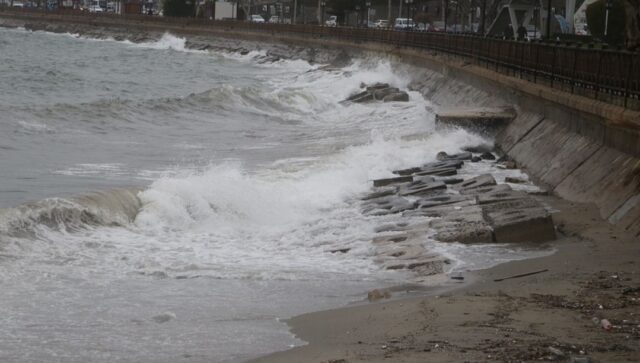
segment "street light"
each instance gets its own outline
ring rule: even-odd
[[[411,5],[413,2],[413,0],[404,0],[405,4],[406,4],[407,12],[407,18],[409,18],[411,17],[410,13],[410,9]]]
[[[551,38],[551,0],[548,0],[547,13],[546,34],[546,38],[549,39]]]
[[[609,13],[613,6],[613,4],[612,0],[608,0],[606,1],[605,22],[604,37],[606,38],[608,34],[609,14]]]
[[[534,39],[537,39],[537,23],[539,22],[540,18],[540,6],[537,4],[534,8],[534,15],[533,13],[534,20]],[[536,13],[538,14],[537,19],[536,17]]]
[[[359,25],[359,18],[360,6],[358,5],[357,4],[355,8],[356,10],[356,27],[359,27],[360,23]]]
[[[370,15],[370,13],[371,1],[367,0],[365,4],[367,8],[367,16],[366,23],[367,27],[369,27]]]
[[[321,1],[321,24],[319,25],[323,26],[325,25],[324,22],[324,16],[326,3],[325,1]]]

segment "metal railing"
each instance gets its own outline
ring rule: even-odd
[[[22,13],[31,17],[57,18],[63,20],[87,22],[116,21],[123,18],[137,23],[160,24],[176,27],[221,28],[228,31],[255,32],[332,39],[354,42],[371,42],[445,53],[461,57],[472,63],[504,74],[565,91],[633,109],[640,109],[640,53],[590,44],[532,41],[520,41],[491,38],[470,34],[459,34],[436,32],[397,31],[385,29],[342,27],[326,27],[314,25],[264,24],[239,21],[217,21],[193,18],[175,18],[139,15],[91,14],[68,11],[45,12],[9,10],[13,13]]]

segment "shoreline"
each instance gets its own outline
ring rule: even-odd
[[[408,362],[439,361],[508,361],[567,360],[570,355],[588,355],[596,361],[633,361],[639,359],[640,317],[629,313],[640,304],[639,292],[635,288],[640,285],[638,267],[633,257],[638,255],[640,248],[633,245],[635,236],[609,224],[599,215],[597,206],[571,203],[558,197],[543,197],[560,212],[553,215],[561,235],[552,245],[557,246],[557,252],[550,256],[506,263],[465,275],[465,283],[421,297],[411,297],[385,302],[358,305],[301,315],[287,320],[296,336],[311,343],[305,346],[259,358],[251,362],[347,362],[404,361]],[[589,299],[589,308],[576,307],[584,297],[584,284],[605,280],[608,287],[601,286],[592,290],[602,299]],[[600,315],[613,323],[614,328],[610,333],[590,322],[594,315]],[[498,282],[492,279],[543,269],[550,270],[541,274]],[[623,299],[630,299],[627,306],[618,308],[614,303],[599,303],[614,293]],[[626,287],[632,289],[631,293],[621,294]],[[466,311],[470,305],[477,307],[476,311]],[[607,246],[606,252],[597,244]],[[621,261],[620,267],[612,264]],[[526,312],[519,305],[526,306]]]
[[[254,363],[286,362],[385,362],[540,361],[567,361],[572,357],[589,357],[591,362],[613,362],[636,361],[640,356],[640,271],[634,257],[640,253],[640,248],[631,237],[600,218],[594,206],[567,202],[555,197],[544,197],[553,207],[561,210],[553,215],[562,237],[551,243],[557,251],[549,256],[508,262],[493,267],[464,274],[465,282],[453,288],[433,291],[425,296],[404,298],[300,315],[287,320],[293,334],[310,344],[248,361]],[[496,282],[492,280],[548,268],[544,273]],[[593,317],[609,320],[614,327],[610,332],[593,323]]]

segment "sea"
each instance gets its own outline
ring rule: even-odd
[[[359,198],[370,190],[372,179],[392,176],[391,171],[434,161],[437,151],[458,152],[464,147],[492,141],[462,130],[438,130],[434,123],[434,105],[419,92],[409,91],[409,102],[355,104],[341,102],[366,84],[383,82],[407,91],[414,73],[412,68],[382,57],[361,56],[338,68],[289,59],[265,62],[265,50],[242,53],[189,50],[185,39],[168,33],[147,43],[85,38],[75,34],[57,34],[16,29],[0,29],[0,362],[238,362],[307,343],[291,334],[284,320],[295,315],[364,302],[370,289],[406,284],[414,278],[407,272],[383,270],[376,262],[371,242],[375,227],[399,217],[362,215]],[[451,271],[482,268],[536,254],[513,247],[442,244],[425,240],[425,244],[455,261]]]

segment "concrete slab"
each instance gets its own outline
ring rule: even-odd
[[[598,150],[601,146],[586,138],[570,131],[549,119],[543,121],[516,145],[510,150],[510,156],[520,165],[527,169],[547,186],[554,188],[568,175]]]
[[[489,243],[493,242],[492,228],[486,222],[467,222],[465,223],[458,223],[449,227],[440,229],[437,232],[434,237],[437,240],[443,242],[477,243]]]
[[[519,141],[540,122],[544,119],[544,116],[536,113],[526,112],[521,112],[503,129],[498,134],[496,137],[496,144],[499,145],[502,150],[509,153],[513,146]]]
[[[381,179],[373,180],[373,186],[376,187],[387,186],[393,184],[412,182],[414,177],[410,176],[400,176],[398,177],[387,178]]]
[[[560,196],[569,200],[588,203],[595,203],[599,208],[603,218],[608,219],[629,201],[632,197],[640,192],[640,159],[607,147],[603,147],[572,173],[560,184],[553,190]],[[620,221],[625,219],[625,215],[636,208],[629,205],[626,213],[619,212],[615,219]]]
[[[459,190],[460,194],[465,194],[474,195],[484,193],[503,192],[510,191],[513,189],[507,184],[499,184],[497,185],[492,185],[484,187],[465,189]]]
[[[489,186],[493,186],[497,184],[494,177],[490,174],[484,174],[468,179],[456,186],[461,190],[467,190],[483,187]]]
[[[444,182],[434,181],[435,182],[421,183],[414,183],[413,185],[409,185],[403,186],[399,188],[399,195],[404,196],[415,196],[420,195],[431,194],[438,191],[446,190],[447,186]]]
[[[470,205],[475,204],[475,197],[466,195],[459,195],[447,194],[434,197],[425,198],[418,201],[417,206],[418,209],[423,209],[446,205],[455,203],[466,202]]]
[[[476,202],[480,205],[503,202],[524,199],[529,197],[525,192],[519,191],[498,191],[497,192],[493,192],[478,194],[476,197]]]
[[[527,208],[523,209],[497,210],[487,213],[486,217],[493,230],[494,241],[502,243],[533,242],[544,242],[556,239],[554,224],[551,215],[543,208]]]

